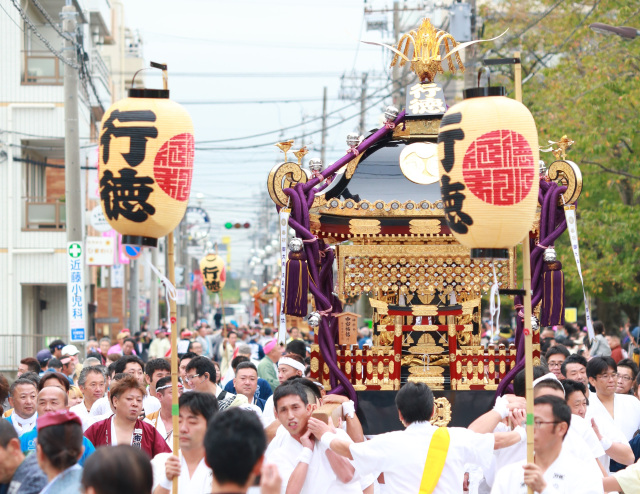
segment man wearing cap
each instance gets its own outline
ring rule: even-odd
[[[157,382],[155,389],[157,398],[160,400],[161,408],[157,411],[146,415],[146,421],[152,424],[165,440],[169,448],[173,451],[173,425],[171,412],[172,410],[172,389],[171,376],[161,377]],[[178,393],[180,397],[183,391],[183,387],[182,383],[178,382]]]
[[[149,359],[160,358],[164,358],[168,351],[170,350],[171,346],[170,340],[167,338],[167,334],[164,328],[161,328],[155,331],[155,339],[151,343],[149,349]]]
[[[74,380],[75,367],[76,365],[73,360],[74,359],[69,355],[61,357],[60,362],[62,365],[60,372],[67,377],[68,380],[71,385],[75,385]]]
[[[36,406],[37,388],[35,383],[29,379],[19,378],[11,385],[9,402],[13,409],[13,413],[6,418],[14,427],[18,436],[33,429],[36,425],[37,415]]]
[[[50,412],[38,418],[37,427],[39,436],[36,451],[38,463],[50,481],[40,494],[58,494],[79,492],[81,487],[82,467],[77,464],[83,453],[82,430],[81,420],[72,412],[65,410],[56,412]]]
[[[21,449],[20,441],[14,428],[6,421],[0,419],[0,493],[23,494],[39,494],[46,485],[48,481],[46,476],[39,466],[37,460],[36,455],[31,455],[26,458]]]
[[[65,346],[62,350],[62,356],[63,358],[67,356],[71,357],[74,364],[74,380],[77,380],[83,367],[83,365],[79,363],[78,355],[79,351],[75,345],[70,345]]]
[[[49,361],[51,360],[52,356],[51,352],[47,349],[46,349],[39,351],[36,356],[36,358],[38,361],[40,365],[41,369],[40,375],[42,376],[43,373],[48,369]]]
[[[49,344],[49,349],[53,357],[60,359],[62,356],[62,350],[66,345],[66,344],[62,339],[57,339],[55,340]]]
[[[258,365],[258,376],[268,381],[273,392],[275,389],[280,383],[278,379],[278,369],[277,364],[282,354],[282,349],[277,343],[277,339],[274,338],[264,346],[265,357],[260,362]]]
[[[41,417],[52,412],[62,412],[66,411],[68,404],[68,395],[60,388],[52,386],[48,386],[43,388],[38,394],[37,401],[37,408],[38,416]],[[38,432],[35,428],[20,437],[20,442],[23,453],[28,454],[35,452],[36,450]],[[78,463],[79,465],[83,466],[86,460],[96,449],[89,440],[83,436],[83,441],[84,451]]]

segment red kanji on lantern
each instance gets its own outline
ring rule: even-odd
[[[503,129],[489,132],[484,134],[478,138],[468,147],[463,160],[463,175],[470,192],[483,201],[491,204],[505,206],[517,204],[523,200],[530,191],[534,178],[533,154],[527,140],[518,132]]]
[[[185,201],[188,199],[191,186],[194,156],[194,139],[192,134],[188,133],[184,133],[175,136],[164,143],[156,155],[154,162],[154,174],[158,184],[166,194],[179,201]]]

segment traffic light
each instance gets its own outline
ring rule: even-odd
[[[251,226],[249,222],[242,223],[238,223],[226,222],[224,226],[227,229],[238,229],[242,228],[247,229]]]
[[[175,285],[178,286],[182,286],[184,285],[184,281],[185,267],[183,266],[175,266]]]

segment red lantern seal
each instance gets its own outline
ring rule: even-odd
[[[511,130],[502,129],[489,132],[477,138],[467,149],[462,164],[464,180],[470,192],[481,200],[490,204],[501,206],[508,206],[517,204],[525,198],[531,189],[535,174],[536,166],[531,148],[525,137],[519,133]]]
[[[154,174],[156,181],[162,190],[168,195],[174,199],[180,201],[186,201],[189,197],[192,179],[194,156],[194,138],[192,134],[188,133],[183,133],[175,136],[164,143],[156,155],[154,162]]]

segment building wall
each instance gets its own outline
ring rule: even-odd
[[[0,45],[2,49],[0,60],[0,150],[7,153],[5,160],[0,154],[0,317],[0,370],[15,370],[20,359],[46,346],[46,337],[27,336],[35,333],[52,336],[61,336],[68,340],[66,293],[67,274],[66,231],[24,231],[25,219],[25,202],[24,163],[14,161],[12,157],[39,159],[45,157],[49,163],[64,164],[63,156],[47,156],[47,151],[31,151],[21,147],[27,140],[38,139],[40,146],[52,145],[63,146],[65,133],[64,90],[62,85],[21,85],[24,43],[23,20],[10,0],[0,0],[0,5],[5,12],[0,11]],[[82,166],[95,164],[96,150],[90,144],[97,134],[92,127],[90,102],[79,91],[79,104],[80,162]],[[64,169],[47,168],[44,172],[46,197],[59,198],[65,195]],[[110,23],[108,0],[79,1],[83,10],[95,11]],[[50,28],[37,26],[56,49],[62,48],[63,40]],[[27,7],[27,15],[38,25],[43,23],[34,7],[23,0],[20,4]],[[86,50],[90,55],[100,47],[91,46],[92,36],[84,25]],[[88,181],[87,172],[82,171],[82,193],[84,203],[87,185],[95,190],[95,183]],[[113,312],[123,311],[123,304],[120,296],[120,307],[113,307]],[[40,0],[47,9],[52,0]],[[85,298],[90,303],[90,290],[86,289]],[[40,300],[46,301],[46,309],[41,309]],[[87,268],[86,281],[92,278]],[[63,4],[56,0],[55,5],[59,8]],[[37,50],[47,50],[42,46],[37,45]],[[89,17],[94,23],[93,12]]]

